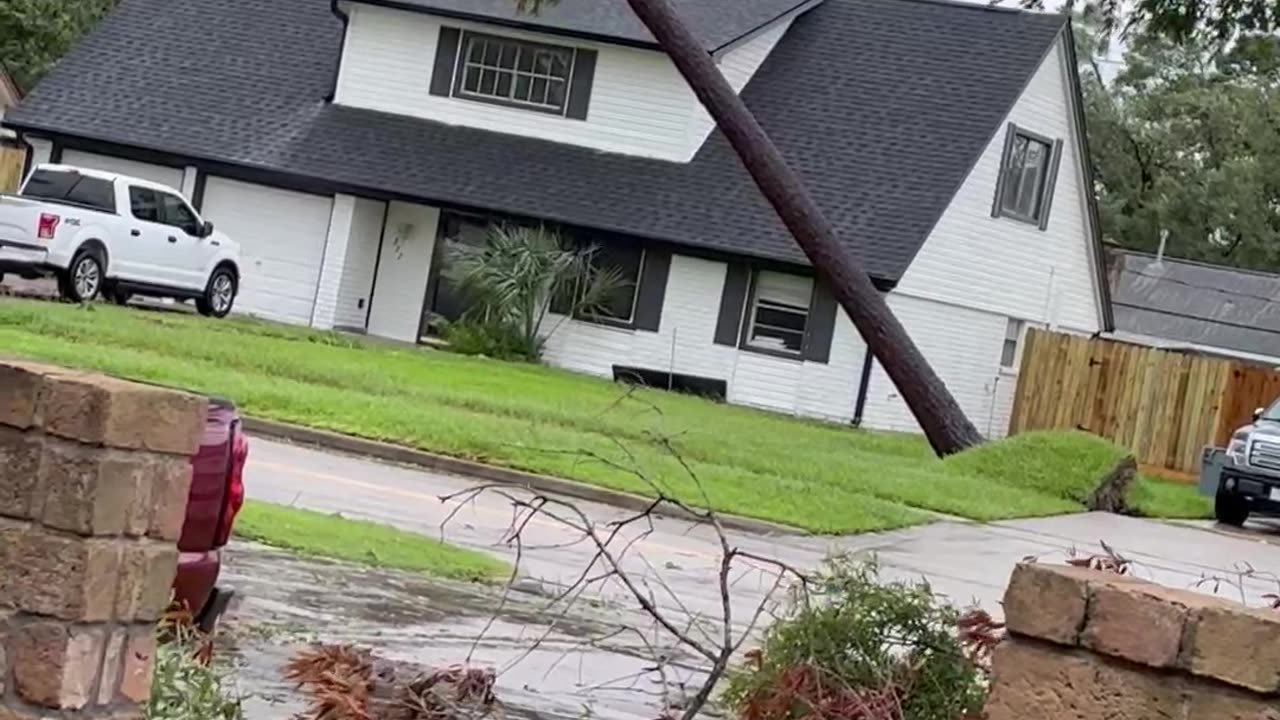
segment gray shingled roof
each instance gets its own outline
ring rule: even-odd
[[[558,0],[554,4],[548,3],[537,14],[517,13],[514,0],[363,0],[372,3],[478,20],[530,27],[549,32],[612,40],[632,44],[655,46],[656,41],[623,0]],[[674,4],[689,28],[709,51],[714,51],[745,36],[803,5],[811,4],[813,0],[674,0]]]
[[[1271,274],[1166,258],[1158,262],[1154,256],[1117,250],[1111,257],[1112,297],[1117,331],[1175,341],[1280,358],[1280,275]]]
[[[29,130],[68,135],[319,179],[350,191],[391,194],[443,205],[480,208],[787,262],[805,262],[796,244],[761,198],[722,136],[715,132],[690,164],[639,158],[327,104],[342,31],[326,0],[123,0],[117,11],[63,61],[5,122]],[[829,0],[799,18],[744,92],[744,98],[803,178],[846,243],[873,276],[891,282],[900,277],[1059,33],[1064,17],[920,0]]]

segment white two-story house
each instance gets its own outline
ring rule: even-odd
[[[33,149],[32,158],[120,171],[176,186],[245,249],[239,311],[286,322],[419,342],[437,317],[456,317],[462,302],[439,271],[453,243],[477,243],[493,221],[551,224],[569,236],[595,242],[631,283],[605,316],[557,323],[545,356],[553,365],[607,377],[627,374],[724,396],[729,402],[877,428],[914,430],[914,421],[846,316],[833,302],[676,69],[622,0],[564,0],[536,15],[516,14],[514,0],[122,0],[117,10],[5,119]],[[1070,31],[1065,17],[933,0],[676,0],[685,20],[786,156],[975,424],[990,435],[1004,434],[1023,334],[1031,325],[1094,334],[1110,325]]]

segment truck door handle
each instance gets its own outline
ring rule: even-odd
[[[167,240],[171,243],[175,243],[178,241],[177,240],[176,236],[169,236]]]
[[[134,237],[138,237],[141,235],[141,231],[137,229],[132,229],[130,234]]]

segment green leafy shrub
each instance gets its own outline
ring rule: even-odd
[[[539,360],[543,345],[542,338],[534,338],[531,347],[517,327],[495,320],[488,321],[464,319],[451,323],[443,322],[439,324],[440,335],[448,344],[448,350],[464,355],[481,356],[507,361],[535,362]]]
[[[228,691],[229,671],[208,660],[210,652],[209,640],[184,622],[177,622],[165,627],[163,634],[164,640],[157,648],[151,695],[145,710],[145,720],[243,720],[244,715],[240,698],[234,696]]]
[[[723,700],[744,720],[787,720],[803,718],[827,718],[834,720],[956,720],[977,715],[986,699],[986,676],[961,642],[958,632],[959,613],[933,593],[926,583],[881,582],[876,563],[839,558],[830,561],[805,598],[797,598],[786,616],[767,630],[762,648],[750,654],[749,665],[732,674]]]

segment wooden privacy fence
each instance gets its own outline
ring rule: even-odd
[[[18,189],[25,160],[25,150],[0,144],[0,193],[14,192]]]
[[[1170,476],[1190,478],[1198,474],[1201,451],[1207,445],[1225,445],[1235,427],[1248,423],[1255,408],[1268,405],[1280,394],[1280,372],[1241,361],[1099,339],[1093,339],[1031,329],[1026,341],[1010,425],[1010,434],[1040,429],[1079,429],[1104,437],[1130,450],[1142,466]]]

